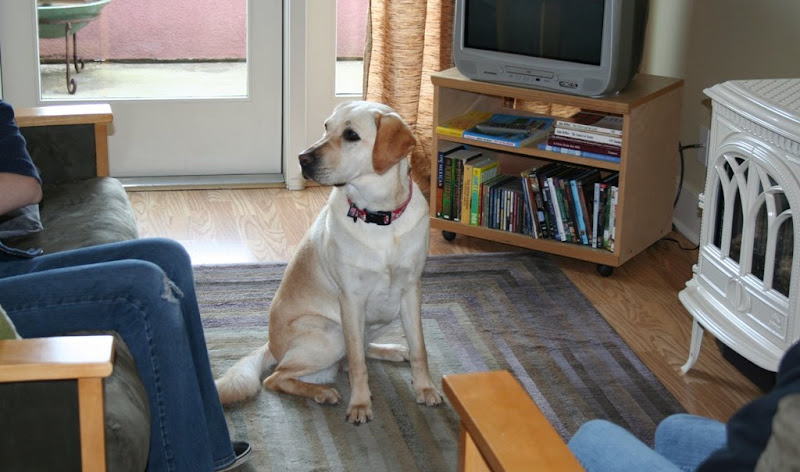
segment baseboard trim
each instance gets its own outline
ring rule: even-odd
[[[701,231],[701,219],[702,213],[698,206],[699,200],[699,193],[688,187],[683,187],[673,214],[673,224],[677,231],[695,244],[699,244]]]
[[[181,176],[147,177],[118,177],[126,191],[180,190],[185,190],[252,188],[286,188],[283,174],[232,174],[227,175]]]

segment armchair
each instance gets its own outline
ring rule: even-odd
[[[540,470],[545,471],[583,471],[582,467],[562,439],[514,377],[507,370],[475,373],[448,375],[443,378],[443,390],[461,419],[459,447],[459,472]]]

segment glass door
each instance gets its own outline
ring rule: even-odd
[[[0,57],[5,70],[4,89],[6,100],[19,107],[69,103],[109,102],[115,117],[109,142],[111,175],[118,177],[215,176],[261,176],[265,179],[282,179],[282,43],[283,5],[281,0],[211,2],[191,0],[98,0],[83,2],[38,1],[0,3]]]

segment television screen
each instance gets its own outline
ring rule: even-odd
[[[464,46],[477,49],[502,52],[591,65],[601,65],[603,24],[605,0],[465,0]]]

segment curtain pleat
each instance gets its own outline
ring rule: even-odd
[[[431,73],[452,67],[452,40],[454,5],[453,0],[371,0],[369,12],[367,47],[365,52],[364,99],[383,103],[392,107],[410,124],[419,142],[411,155],[412,175],[427,197],[429,189],[433,110],[433,87],[430,80]]]

